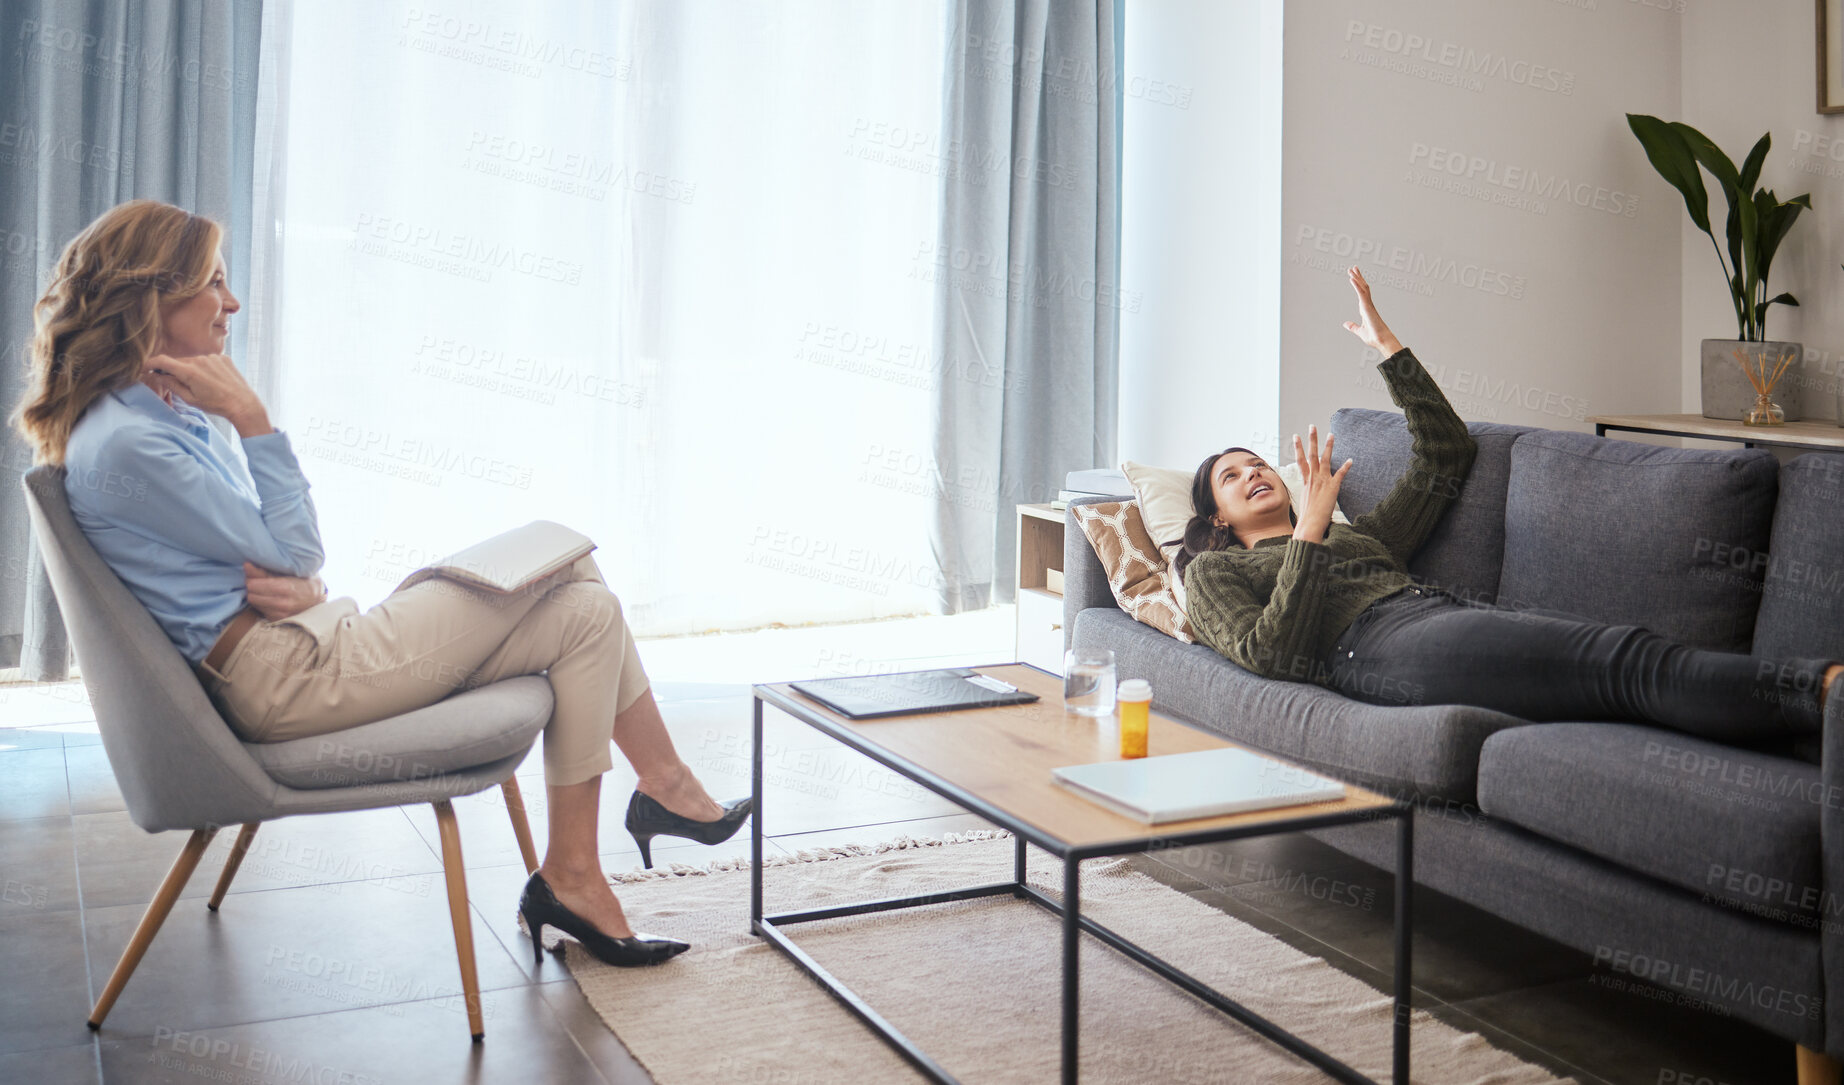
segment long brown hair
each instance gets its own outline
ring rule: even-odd
[[[1249,448],[1233,446],[1203,459],[1195,473],[1191,489],[1191,497],[1194,513],[1186,525],[1175,564],[1181,583],[1186,568],[1199,554],[1209,551],[1243,547],[1233,527],[1217,525],[1215,521],[1218,508],[1210,476],[1214,464],[1224,455],[1240,451],[1261,458]],[[1297,517],[1289,508],[1289,519],[1297,524]]]
[[[34,464],[62,464],[71,431],[91,403],[103,393],[127,386],[140,378],[143,364],[156,351],[161,329],[161,305],[193,297],[209,284],[222,238],[222,229],[216,222],[156,200],[135,200],[118,205],[97,218],[65,246],[44,295],[34,304],[34,330],[26,362],[29,371],[27,391],[7,421],[27,438],[34,450]]]

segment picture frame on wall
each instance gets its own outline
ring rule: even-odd
[[[1817,90],[1817,111],[1822,114],[1844,113],[1844,0],[1816,0]]]

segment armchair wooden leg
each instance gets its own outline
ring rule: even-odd
[[[254,822],[244,824],[230,852],[213,893],[207,904],[208,909],[214,912],[218,910],[238,869],[249,848],[260,823]]]
[[[469,907],[466,890],[464,867],[458,829],[451,803],[445,799],[432,804],[437,817],[445,871],[448,900],[455,937],[467,1014],[472,1038],[477,1042],[483,1038],[484,1030]]]
[[[216,828],[193,831],[155,894],[92,1010],[87,1022],[90,1029],[98,1029],[167,917],[216,832]]]
[[[1844,1080],[1844,1063],[1822,1052],[1815,1051],[1799,1045],[1796,1050],[1797,1085],[1840,1085]]]
[[[528,875],[537,871],[539,865],[521,791],[515,777],[508,777],[501,785],[513,828]]]

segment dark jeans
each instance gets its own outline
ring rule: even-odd
[[[1335,686],[1349,697],[1374,704],[1465,704],[1494,709],[1532,721],[1618,720],[1651,723],[1716,740],[1741,741],[1818,733],[1823,729],[1818,697],[1825,671],[1835,660],[1813,658],[1763,659],[1747,655],[1691,648],[1634,625],[1608,625],[1510,609],[1463,599],[1435,586],[1413,585],[1374,603],[1347,627],[1327,663]]]

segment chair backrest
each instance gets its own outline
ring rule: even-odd
[[[218,713],[185,659],[153,618],[94,549],[71,514],[65,491],[66,469],[45,464],[28,471],[22,479],[33,528],[91,700],[104,747],[133,822],[149,831],[201,828],[258,819],[271,811],[279,785],[260,768]]]

